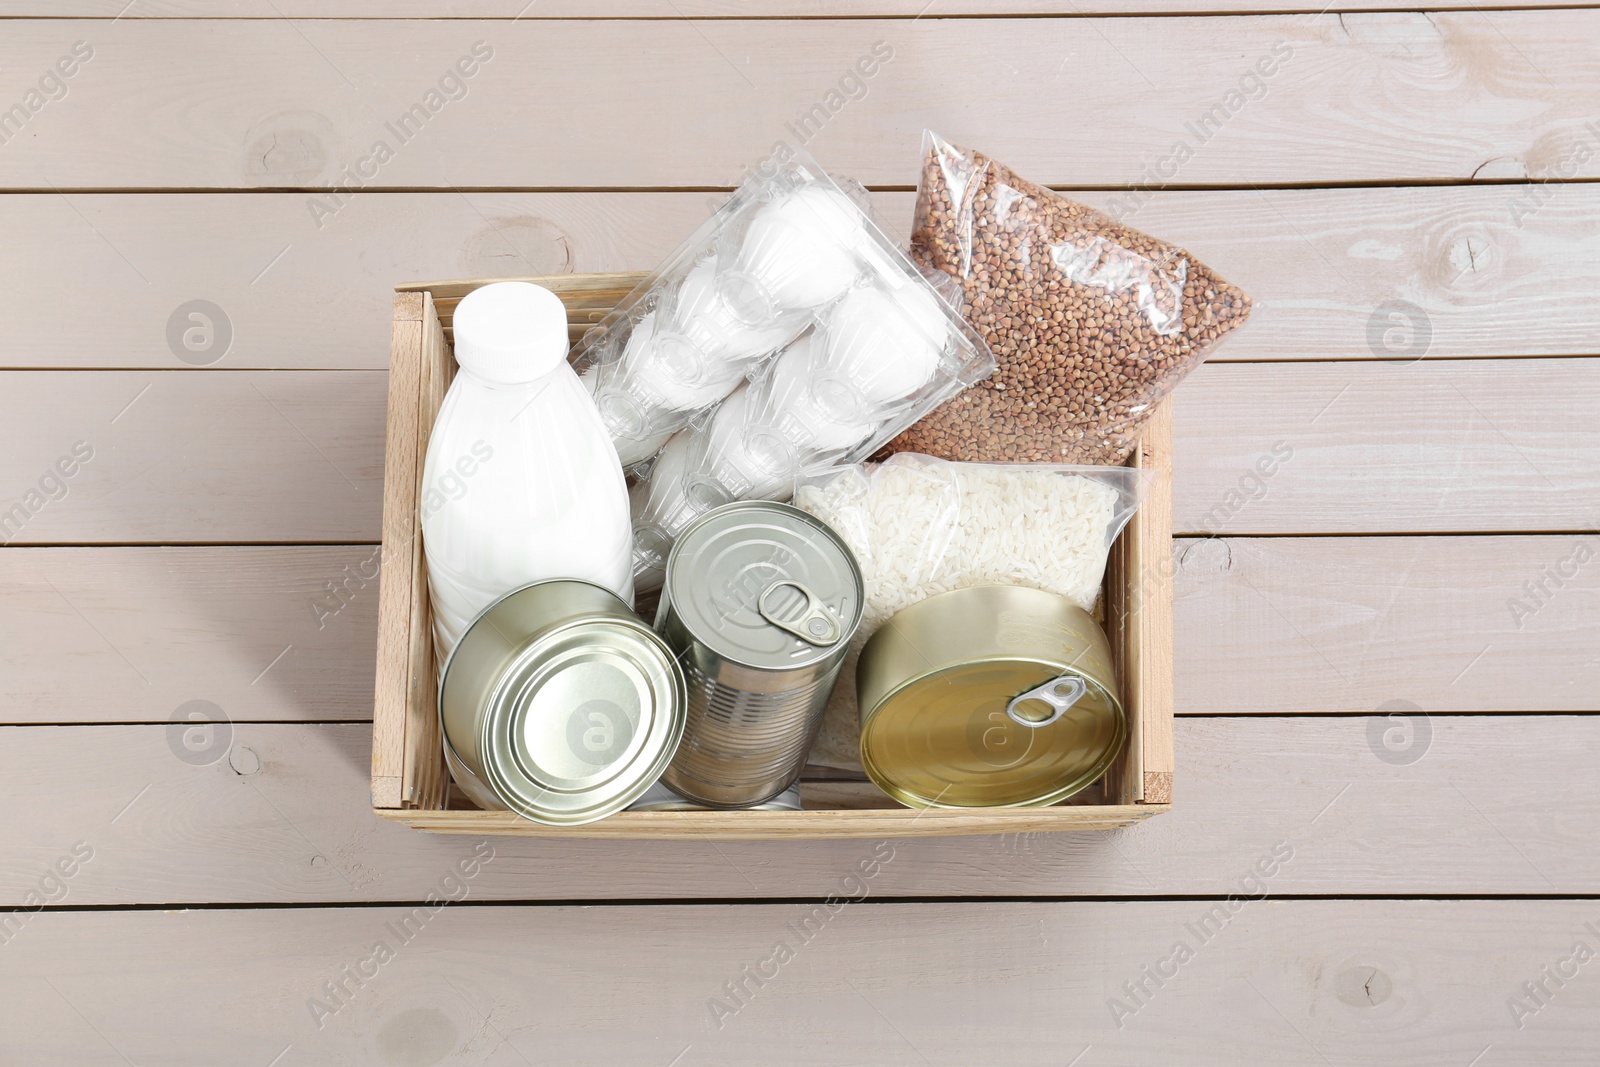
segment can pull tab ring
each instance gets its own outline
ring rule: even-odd
[[[810,644],[823,647],[835,644],[842,635],[842,627],[835,615],[814,593],[801,583],[791,580],[780,580],[769,585],[761,594],[757,603],[757,608],[762,617],[770,623]],[[779,607],[769,602],[776,591],[787,588],[794,590],[803,598],[798,601],[788,598],[788,607]]]
[[[1006,713],[1012,720],[1025,727],[1038,728],[1051,724],[1060,719],[1087,691],[1087,683],[1078,675],[1066,674],[1052,679],[1013,698],[1007,704]],[[1035,710],[1040,703],[1049,708],[1049,713],[1040,717]],[[1033,704],[1031,709],[1024,706]]]

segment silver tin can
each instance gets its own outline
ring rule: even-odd
[[[681,739],[685,698],[683,677],[666,645],[609,590],[578,580],[555,580],[528,585],[495,601],[472,623],[450,657],[441,676],[439,705],[447,763],[462,792],[485,809],[510,809],[539,823],[568,826],[591,822],[628,807],[657,781]]]
[[[799,777],[863,609],[863,583],[857,562],[844,542],[823,522],[790,505],[746,500],[716,508],[695,521],[679,537],[668,560],[656,627],[683,667],[688,692],[684,737],[662,780],[677,793],[697,803],[722,808],[758,806],[786,791]]]
[[[629,807],[629,811],[698,811],[715,810],[681,797],[662,784],[658,783]],[[774,812],[803,811],[798,785],[792,787],[767,802],[752,807],[748,810]]]

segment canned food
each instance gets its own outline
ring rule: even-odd
[[[626,808],[654,784],[671,758],[682,735],[685,693],[682,675],[666,645],[610,590],[578,580],[552,580],[528,585],[501,598],[476,617],[449,658],[441,678],[439,703],[447,763],[462,792],[483,808],[512,810],[536,822],[559,825],[585,824]]]
[[[857,683],[861,721],[861,761],[870,778],[890,796],[911,807],[1049,806],[1092,784],[1113,764],[1125,743],[1127,730],[1105,634],[1090,615],[1059,595],[1021,587],[973,587],[933,596],[894,615],[866,644],[858,660]]]
[[[713,810],[680,796],[662,784],[658,783],[629,807],[629,811],[698,811]],[[748,810],[771,811],[802,811],[799,788],[795,785],[767,802],[751,806]]]
[[[759,805],[785,791],[798,779],[851,640],[860,623],[864,597],[859,567],[846,544],[823,522],[787,504],[745,500],[708,511],[681,533],[668,559],[656,628],[679,659],[687,682],[688,701],[683,741],[662,779],[672,790],[698,803],[721,808]]]

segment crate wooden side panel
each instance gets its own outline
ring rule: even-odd
[[[374,809],[442,808],[448,779],[439,753],[439,735],[430,611],[418,506],[429,434],[451,377],[453,365],[430,294],[397,292],[391,367],[385,465],[385,507],[381,558],[377,674],[375,685],[373,771],[372,789]]]
[[[417,575],[410,554],[400,549],[411,542],[416,524],[417,441],[423,339],[423,311],[427,298],[424,293],[397,293],[394,302],[386,438],[382,543],[374,705],[372,768],[372,804],[379,809],[399,809],[405,800],[404,781],[409,752],[406,731],[411,672],[413,603]]]
[[[544,286],[560,296],[568,312],[570,341],[576,343],[589,328],[596,324],[641,282],[649,272],[604,272],[546,276],[513,277],[493,280],[526,281]],[[453,341],[452,316],[462,297],[490,279],[456,279],[405,283],[397,287],[397,292],[428,292],[441,318],[445,337]]]
[[[488,279],[409,283],[398,289],[391,393],[384,535],[384,591],[395,572],[395,611],[406,596],[404,615],[380,613],[380,675],[374,726],[374,806],[379,814],[429,832],[620,839],[679,838],[775,839],[936,836],[1102,829],[1128,825],[1168,809],[1172,774],[1170,409],[1164,403],[1152,419],[1133,462],[1157,473],[1145,501],[1113,548],[1106,581],[1107,627],[1118,659],[1131,742],[1103,785],[1066,804],[1046,807],[953,810],[909,810],[892,804],[867,782],[802,782],[807,810],[799,812],[624,812],[582,827],[547,827],[511,814],[453,806],[439,733],[427,588],[417,509],[428,436],[455,367],[449,348],[450,319],[461,298]],[[647,276],[637,273],[525,278],[555,291],[567,307],[574,341]],[[380,676],[400,659],[406,685]],[[408,497],[390,512],[391,491]],[[391,784],[388,772],[401,769]]]
[[[1123,758],[1106,774],[1105,789],[1108,799],[1121,804],[1168,804],[1171,798],[1173,697],[1172,692],[1171,539],[1171,416],[1169,399],[1160,405],[1147,423],[1131,464],[1154,475],[1144,500],[1116,542],[1109,557],[1104,588],[1105,626],[1112,648],[1129,729],[1128,746]]]
[[[417,739],[413,745],[408,739],[405,787],[406,805],[424,809],[443,807],[448,774],[441,755],[441,728],[438,715],[436,673],[426,561],[422,546],[419,515],[412,533],[414,566],[414,608],[410,622],[412,694],[408,708],[407,737]],[[425,461],[431,433],[455,366],[430,294],[424,293],[418,408],[417,466],[414,501],[422,500]]]
[[[1154,479],[1131,523],[1133,531],[1124,541],[1131,564],[1121,577],[1122,595],[1134,598],[1136,608],[1129,622],[1134,631],[1124,645],[1129,655],[1122,668],[1134,695],[1128,709],[1141,743],[1137,765],[1140,769],[1138,803],[1171,804],[1175,758],[1173,732],[1174,717],[1171,514],[1172,510],[1172,420],[1170,399],[1161,404],[1152,417],[1141,440],[1139,466],[1154,473]]]
[[[535,823],[509,812],[384,810],[379,813],[429,832],[599,839],[718,839],[745,840],[959,836],[1073,830],[1104,830],[1131,825],[1168,809],[1165,805],[1136,804],[1065,807],[984,809],[812,810],[796,812],[727,811],[665,812],[622,812],[595,823],[577,827],[553,827]]]

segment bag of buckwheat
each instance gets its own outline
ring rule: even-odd
[[[912,258],[957,280],[963,316],[987,341],[998,361],[997,373],[951,399],[895,438],[882,452],[919,452],[963,461],[1120,463],[1131,453],[1150,411],[1250,312],[1250,298],[1184,251],[1025,179],[981,153],[961,149],[925,131],[924,162],[911,241]]]
[[[840,466],[810,473],[797,480],[793,503],[831,526],[849,546],[861,570],[865,594],[862,620],[842,668],[808,762],[828,766],[858,769],[859,729],[855,680],[856,663],[862,646],[886,621],[901,610],[940,593],[975,586],[1024,586],[1054,593],[1093,613],[1098,598],[1111,545],[1141,502],[1153,473],[1131,467],[951,462],[929,456],[900,453],[880,464]]]

